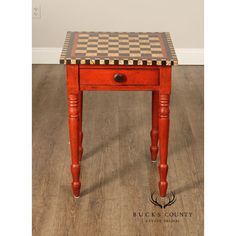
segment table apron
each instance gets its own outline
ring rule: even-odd
[[[160,90],[160,86],[150,85],[131,85],[133,86],[127,85],[117,85],[113,86],[107,85],[88,85],[82,84],[84,85],[80,85],[80,90],[83,91],[156,91]]]

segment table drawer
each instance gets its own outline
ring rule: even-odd
[[[112,86],[131,86],[140,85],[138,86],[145,85],[155,85],[155,86],[159,85],[159,69],[113,69],[107,68],[109,69],[80,69],[80,84],[83,85],[98,85],[107,86],[105,85]]]

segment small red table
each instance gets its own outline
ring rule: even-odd
[[[160,158],[159,171],[160,177],[159,186],[160,196],[165,198],[168,184],[167,181],[167,175],[168,167],[167,163],[168,147],[169,123],[169,105],[171,89],[171,66],[177,64],[177,60],[173,45],[169,33],[156,33],[96,32],[67,32],[66,38],[60,59],[60,64],[66,64],[67,76],[68,103],[69,115],[69,130],[72,162],[71,166],[72,180],[72,188],[74,197],[80,197],[80,161],[82,157],[83,150],[82,145],[83,134],[82,129],[82,115],[83,91],[148,91],[152,91],[152,116],[151,143],[151,160],[156,162],[158,150],[160,148]]]

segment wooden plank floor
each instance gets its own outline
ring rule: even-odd
[[[71,180],[70,169],[70,153],[68,137],[67,114],[67,105],[65,83],[65,67],[61,65],[33,65],[33,72],[33,232],[33,236],[98,235],[111,235],[115,236],[138,235],[192,236],[203,235],[203,108],[204,101],[203,88],[203,78],[204,68],[200,66],[176,66],[173,71],[173,83],[171,101],[171,121],[169,145],[169,173],[168,177],[169,189],[175,192],[177,200],[173,205],[163,209],[153,205],[149,200],[151,191],[155,190],[158,179],[156,163],[151,163],[149,148],[150,144],[151,112],[151,92],[84,92],[83,126],[84,136],[83,146],[84,154],[81,164],[81,198],[76,200],[72,197],[70,187]]]

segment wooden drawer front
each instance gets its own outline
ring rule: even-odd
[[[149,85],[153,85],[158,86],[159,84],[159,70],[157,69],[80,69],[80,84],[83,85],[99,85],[106,86],[104,85],[113,86],[122,86]],[[124,80],[125,81],[118,82],[114,79],[117,74],[121,74],[123,76]]]

